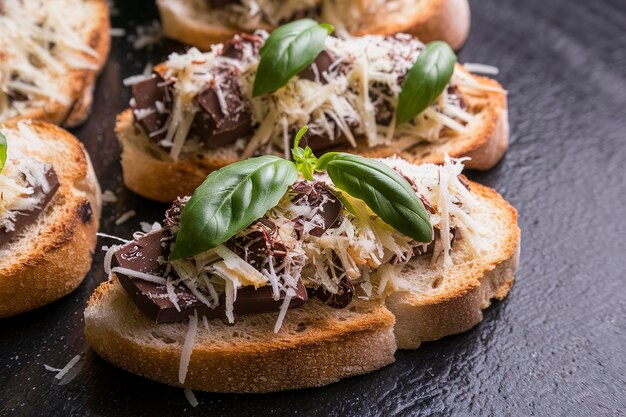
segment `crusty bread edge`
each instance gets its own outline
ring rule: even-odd
[[[504,247],[491,262],[480,264],[477,268],[473,268],[463,280],[463,284],[454,290],[437,297],[430,297],[426,300],[409,292],[395,292],[385,299],[385,305],[396,317],[395,335],[399,349],[411,349],[419,347],[422,342],[436,340],[449,335],[465,332],[483,320],[483,310],[490,306],[492,300],[505,298],[513,285],[520,255],[520,231],[517,221],[517,211],[493,189],[471,182],[472,191],[489,200],[491,204],[497,205],[501,212],[505,214],[508,227],[506,235],[502,236]]]
[[[394,355],[396,348],[393,332],[394,316],[380,305],[379,314],[365,316],[354,324],[347,320],[335,329],[316,332],[298,339],[296,343],[277,343],[266,340],[256,340],[228,349],[199,344],[194,345],[185,383],[181,384],[178,378],[181,350],[180,342],[164,348],[139,343],[121,334],[118,329],[103,325],[92,317],[99,304],[118,283],[115,277],[112,281],[101,284],[90,298],[85,314],[85,333],[88,341],[99,355],[114,365],[147,378],[171,385],[205,391],[240,393],[260,393],[321,386],[332,383],[344,378],[364,374],[381,368],[395,361]],[[256,381],[250,379],[251,374]]]
[[[96,0],[98,5],[99,13],[91,18],[97,18],[98,22],[93,26],[97,29],[90,33],[88,45],[98,53],[98,60],[94,63],[98,66],[98,70],[86,69],[70,69],[66,76],[70,81],[69,89],[76,93],[73,102],[67,105],[56,102],[49,102],[46,106],[30,108],[23,113],[12,118],[13,120],[38,119],[69,128],[78,126],[86,120],[90,113],[96,81],[107,60],[110,48],[110,26],[108,6],[105,0]],[[84,54],[87,59],[94,60],[92,56]]]
[[[456,50],[461,48],[468,36],[470,27],[470,10],[468,0],[429,0],[422,12],[415,15],[411,21],[398,24],[392,14],[385,19],[378,15],[376,20],[363,25],[354,35],[376,34],[389,35],[402,32],[411,34],[418,37],[425,42],[436,40],[442,40],[448,43]],[[208,25],[177,12],[176,8],[169,0],[157,0],[157,4],[160,14],[164,34],[183,43],[192,45],[207,51],[214,43],[224,42],[242,30],[226,26]],[[271,27],[263,27],[259,29],[271,30]]]
[[[11,316],[43,306],[68,294],[78,287],[91,267],[101,210],[101,193],[90,158],[78,140],[68,132],[54,125],[40,121],[32,121],[32,126],[37,132],[56,137],[71,143],[72,150],[71,155],[64,154],[57,156],[67,161],[74,160],[75,172],[65,178],[60,177],[61,188],[57,192],[50,204],[55,204],[55,210],[63,210],[65,214],[45,233],[39,237],[44,241],[40,251],[30,254],[27,262],[13,263],[0,272],[0,318]],[[10,121],[6,126],[13,126],[17,121]],[[87,219],[90,209],[92,214]]]

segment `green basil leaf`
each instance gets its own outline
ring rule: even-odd
[[[294,141],[294,146],[292,150],[292,155],[298,171],[302,173],[305,179],[313,181],[313,173],[317,164],[317,160],[311,148],[307,145],[304,149],[299,146],[300,141],[308,130],[308,126],[304,126],[298,131]]]
[[[408,72],[400,93],[396,114],[396,121],[398,125],[410,121],[432,104],[442,93],[452,76],[457,58],[450,46],[446,42],[436,41],[428,44],[418,57],[412,68]]]
[[[375,160],[344,153],[334,153],[325,159],[327,154],[320,158],[322,165],[318,164],[317,170],[325,169],[335,186],[351,195],[364,201],[371,210],[385,222],[401,233],[420,242],[430,242],[433,237],[433,232],[428,215],[420,199],[406,179],[384,164]]]
[[[319,24],[315,21],[310,19],[302,19],[281,26],[274,30],[266,41],[260,52],[260,60],[254,82],[253,89],[253,97],[273,92],[287,84],[290,79],[302,71],[313,62],[324,49],[327,36],[333,32],[334,28],[326,24]]]
[[[1,173],[4,167],[7,157],[7,142],[5,136],[0,131],[0,173]]]
[[[170,256],[170,261],[198,254],[223,243],[264,215],[270,209],[276,206],[286,192],[288,187],[296,181],[298,174],[294,163],[275,156],[268,155],[236,162],[211,173],[195,192],[183,210],[174,250]]]

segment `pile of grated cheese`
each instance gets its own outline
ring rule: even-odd
[[[308,125],[310,134],[323,136],[334,140],[342,135],[353,145],[362,137],[370,147],[393,144],[396,149],[407,150],[423,142],[437,142],[447,140],[448,135],[443,135],[444,130],[460,135],[472,129],[473,123],[478,123],[478,117],[465,109],[459,97],[446,89],[433,105],[409,122],[396,127],[395,112],[402,81],[423,48],[423,44],[409,35],[400,34],[390,37],[373,35],[347,38],[327,38],[327,49],[336,59],[327,72],[316,77],[324,77],[324,82],[315,82],[295,77],[285,86],[273,93],[253,98],[252,91],[259,58],[249,44],[244,48],[242,61],[220,56],[223,45],[215,45],[211,51],[203,53],[194,48],[183,54],[172,54],[161,71],[167,80],[173,83],[173,108],[164,128],[168,133],[160,145],[168,149],[173,160],[186,153],[198,153],[198,138],[188,137],[195,113],[200,109],[195,99],[228,67],[241,74],[237,79],[244,101],[251,112],[256,129],[243,148],[240,142],[236,148],[242,159],[259,153],[288,155],[291,135],[301,126]],[[494,87],[484,85],[462,70],[456,68],[449,86],[475,91],[494,90]],[[221,109],[228,115],[225,97],[220,96]],[[257,35],[267,39],[267,32],[258,31]]]
[[[0,54],[0,121],[26,112],[29,108],[44,106],[51,101],[66,105],[71,104],[73,91],[61,82],[70,69],[79,69],[98,70],[97,65],[92,61],[99,58],[97,52],[90,47],[81,36],[82,17],[89,14],[87,2],[72,0],[45,1],[41,0],[24,1],[16,0],[4,0],[0,20],[0,43],[2,52]]]

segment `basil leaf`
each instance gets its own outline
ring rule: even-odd
[[[300,141],[308,130],[308,126],[303,126],[297,133],[294,142],[294,146],[292,150],[292,155],[298,171],[302,173],[305,179],[313,181],[313,173],[317,163],[317,159],[314,154],[311,148],[307,145],[304,149],[299,146]]]
[[[4,167],[7,157],[7,142],[5,136],[0,131],[0,173],[1,173]]]
[[[326,154],[319,159],[317,170],[326,170],[334,185],[354,197],[363,200],[371,210],[385,222],[401,233],[420,242],[430,242],[433,237],[433,232],[428,215],[420,199],[407,181],[392,169],[380,162],[355,155],[343,153]]]
[[[195,192],[183,210],[175,247],[169,259],[174,260],[198,254],[223,243],[264,215],[270,209],[276,206],[286,192],[288,187],[296,181],[298,174],[293,162],[274,156],[268,155],[236,162],[211,173]]]
[[[335,30],[331,25],[319,24],[315,21],[310,19],[302,19],[281,26],[273,31],[260,51],[260,59],[253,86],[253,97],[273,92],[287,84],[290,79],[302,71],[313,62],[324,49],[327,36]]]
[[[400,93],[396,114],[396,124],[400,124],[410,121],[432,104],[442,93],[452,76],[457,58],[450,46],[446,42],[436,41],[428,44],[418,57],[412,68],[408,72]]]

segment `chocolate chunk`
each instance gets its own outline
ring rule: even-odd
[[[320,286],[315,292],[315,296],[326,305],[336,309],[341,309],[347,307],[351,302],[355,291],[352,283],[347,277],[343,277],[338,286],[338,293],[332,293]]]
[[[325,304],[336,309],[341,309],[347,307],[352,300],[355,291],[354,286],[350,279],[345,275],[340,281],[338,285],[338,289],[336,293],[333,293],[327,290],[322,286],[318,287],[313,294]],[[336,254],[333,254],[333,264],[329,268],[333,268],[335,276],[340,276],[342,272],[337,266],[342,263]]]
[[[40,213],[41,213],[52,199],[60,185],[57,175],[53,167],[46,170],[45,175],[51,189],[45,194],[40,186],[34,187],[34,195],[43,195],[43,199],[36,207],[31,210],[26,211],[26,210],[19,211],[14,223],[14,229],[11,231],[7,231],[0,227],[0,247],[1,247],[10,241],[16,233],[25,227],[35,222]]]
[[[293,191],[298,195],[291,201],[298,206],[307,205],[314,208],[318,208],[316,213],[321,216],[323,223],[310,230],[309,234],[313,236],[320,237],[327,230],[335,225],[343,208],[343,204],[340,199],[330,192],[324,183],[316,181],[298,181],[292,187]],[[304,222],[311,221],[311,218],[305,218],[301,216],[296,221],[296,230],[302,233],[304,229]]]
[[[251,115],[247,107],[243,101],[237,85],[234,70],[230,70],[216,78],[215,84],[210,86],[196,97],[201,110],[196,116],[192,125],[191,130],[210,150],[228,145],[243,137],[251,134],[253,129]],[[218,89],[221,93],[227,109],[224,109],[219,100]]]
[[[301,72],[298,75],[300,78],[310,80],[308,81],[318,82],[322,84],[327,84],[326,78],[323,75],[331,66],[336,60],[333,55],[324,49],[311,64]]]
[[[250,227],[258,229],[257,230],[230,240],[227,244],[230,249],[256,269],[260,271],[268,268],[268,257],[272,256],[272,260],[274,269],[279,268],[282,264],[286,255],[286,248],[280,239],[278,232],[278,227],[270,220],[266,218],[262,218]]]
[[[434,254],[435,241],[434,238],[431,242],[420,245],[414,248],[413,253],[417,256],[428,254]],[[450,242],[451,247],[453,247],[456,241],[462,240],[461,230],[457,227],[453,227],[450,231],[452,235]],[[435,228],[440,236],[439,228],[435,227]]]
[[[121,284],[137,306],[144,314],[158,322],[167,322],[186,321],[189,315],[193,315],[195,309],[200,316],[215,317],[225,317],[225,296],[221,295],[218,307],[212,309],[200,301],[185,285],[175,285],[174,290],[178,297],[179,312],[170,300],[165,286],[118,273],[117,275]],[[159,257],[166,258],[169,253],[169,244],[162,244],[172,238],[168,227],[145,235],[133,242],[128,243],[114,254],[115,263],[120,267],[160,276],[164,271],[164,265],[158,261]],[[273,300],[272,288],[268,286],[255,290],[252,286],[241,287],[237,292],[237,299],[234,304],[234,314],[255,314],[279,310],[284,298]],[[290,308],[301,306],[307,299],[306,289],[299,279],[295,297],[290,302]]]
[[[170,105],[170,95],[166,90],[168,87],[164,79],[157,73],[153,73],[150,78],[133,85],[132,92],[134,100],[133,107],[133,111],[136,121],[141,125],[152,141],[157,143],[164,138],[166,133],[163,128],[168,118],[168,114],[158,112],[156,105],[157,101],[161,102],[167,109]],[[152,112],[145,116],[137,117],[143,112]]]
[[[254,55],[257,56],[264,41],[261,37],[254,35],[242,33],[235,36],[226,42],[224,44],[222,51],[222,56],[237,60],[242,60],[246,46],[250,46]]]

